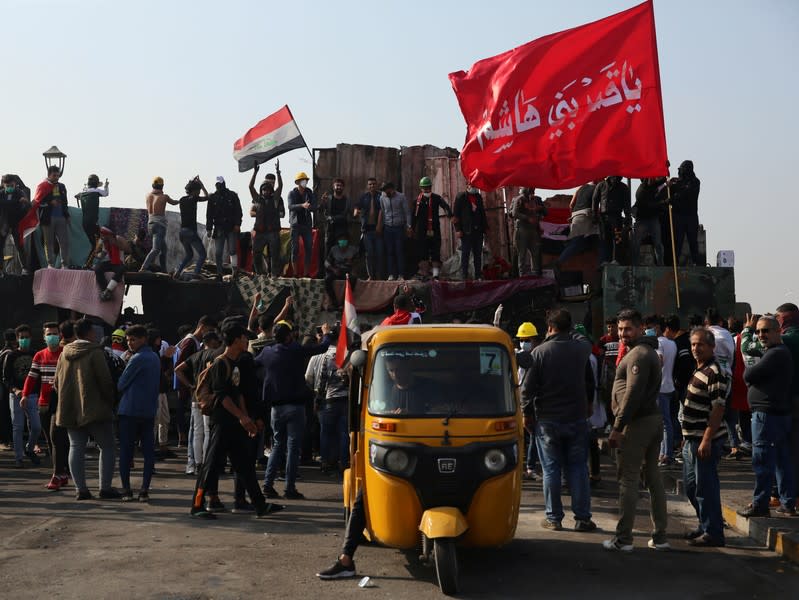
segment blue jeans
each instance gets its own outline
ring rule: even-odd
[[[77,492],[88,490],[86,479],[85,460],[85,449],[90,435],[93,437],[100,449],[99,468],[100,490],[111,489],[115,460],[115,444],[112,421],[103,422],[93,422],[81,428],[67,430],[70,442],[69,459],[69,467]]]
[[[404,244],[405,228],[402,226],[385,226],[383,234],[387,260],[387,265],[388,275],[396,278],[400,276],[404,276],[405,266]]]
[[[179,236],[184,249],[185,255],[178,268],[178,276],[185,269],[194,257],[194,250],[197,250],[197,259],[195,269],[195,274],[199,274],[206,259],[207,253],[200,237],[195,229],[181,228]]]
[[[148,270],[157,257],[158,258],[161,272],[166,272],[166,260],[167,254],[166,239],[167,227],[159,223],[149,223],[148,230],[153,239],[152,244],[152,248],[146,257],[141,269],[143,271]]]
[[[119,415],[119,443],[120,447],[119,466],[119,471],[122,487],[126,490],[130,490],[130,466],[134,453],[134,447],[136,440],[140,440],[144,461],[141,490],[149,490],[151,480],[155,462],[154,418],[142,418],[123,415]]]
[[[561,476],[564,469],[571,494],[571,507],[576,520],[588,520],[592,517],[588,465],[589,425],[586,420],[567,423],[540,421],[536,423],[536,442],[544,476],[543,485],[546,507],[546,519],[553,522],[561,522],[564,515],[561,499]]]
[[[732,408],[728,400],[724,415],[724,421],[727,426],[728,438],[728,444],[731,449],[739,447],[740,443],[737,431],[737,427],[739,418],[739,411]]]
[[[383,273],[384,239],[374,230],[363,232],[363,239],[365,251],[368,275],[371,279],[376,280],[382,279]]]
[[[723,449],[723,439],[713,441],[711,445],[711,456],[707,459],[700,459],[697,454],[701,439],[691,438],[685,440],[682,453],[683,457],[683,479],[686,496],[696,512],[701,530],[715,540],[720,542],[724,541],[723,521],[720,497],[720,485],[718,473],[718,465]]]
[[[41,433],[41,424],[38,407],[38,395],[34,394],[29,395],[24,410],[20,405],[20,397],[12,392],[9,395],[9,403],[12,421],[12,431],[15,460],[22,460],[25,453],[32,454]],[[23,446],[23,436],[26,418],[29,424],[29,435],[27,446]]]
[[[214,238],[215,259],[218,274],[222,274],[222,266],[224,262],[224,256],[225,244],[227,241],[228,251],[228,255],[233,259],[237,257],[238,243],[238,233],[234,231],[216,231]],[[237,259],[231,262],[234,268],[237,267]]]
[[[674,392],[669,393],[658,393],[658,404],[663,418],[664,428],[664,435],[661,444],[660,455],[667,457],[671,462],[674,448],[674,437],[673,422],[671,416],[671,405]]]
[[[530,434],[525,429],[524,436],[525,434],[526,453],[525,469],[531,471],[535,470],[538,455],[534,433]]]
[[[265,473],[265,486],[272,487],[278,470],[285,464],[286,468],[286,490],[294,490],[299,463],[305,424],[305,404],[286,404],[271,407],[271,424],[274,438],[272,447]]]
[[[347,398],[344,398],[326,401],[323,409],[319,412],[320,432],[320,447],[322,462],[334,466],[338,460],[343,468],[347,468],[350,464],[348,459],[349,453]]]
[[[790,442],[792,416],[788,415],[773,415],[755,410],[752,414],[752,435],[753,441],[752,464],[756,479],[753,497],[753,504],[756,509],[767,510],[775,477],[781,504],[789,508],[795,507],[796,496]]]
[[[295,225],[290,228],[291,240],[291,254],[295,277],[299,276],[299,266],[297,263],[299,256],[299,239],[302,239],[304,254],[304,269],[301,273],[308,278],[310,272],[313,252],[313,240],[312,227],[305,225]]]

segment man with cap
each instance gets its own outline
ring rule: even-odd
[[[388,280],[392,281],[396,279],[404,280],[405,260],[403,237],[412,235],[410,207],[403,193],[397,191],[394,182],[385,182],[381,188],[382,192],[380,216],[377,227],[378,234],[383,234],[387,259]]]
[[[288,199],[289,218],[291,238],[291,254],[293,269],[295,277],[302,275],[309,276],[311,267],[313,243],[312,229],[313,225],[313,216],[317,207],[315,195],[308,187],[309,177],[305,172],[298,172],[295,178],[296,187],[289,192]],[[301,237],[304,250],[304,269],[300,268],[298,261],[299,257],[299,241]]]
[[[172,198],[163,192],[164,184],[163,178],[159,176],[154,178],[151,192],[146,195],[146,204],[148,215],[148,230],[152,238],[152,248],[145,259],[139,272],[149,271],[157,257],[159,261],[160,272],[167,273],[166,261],[167,249],[166,243],[167,221],[165,214],[167,204],[178,205],[179,201]]]
[[[448,217],[452,217],[452,212],[447,202],[439,195],[431,192],[432,186],[431,178],[425,176],[420,179],[419,184],[421,192],[417,197],[412,219],[413,234],[421,270],[421,262],[430,261],[433,279],[438,279],[441,265],[441,235],[440,212],[443,208]]]
[[[287,321],[279,321],[273,329],[275,345],[264,348],[255,360],[256,365],[263,367],[264,380],[263,387],[263,399],[271,405],[271,423],[274,434],[274,441],[265,474],[264,492],[268,498],[280,497],[273,486],[278,470],[286,465],[286,485],[284,497],[288,499],[305,499],[296,488],[296,479],[305,424],[305,403],[310,393],[305,380],[306,364],[312,356],[325,352],[333,341],[327,323],[322,324],[321,329],[324,336],[320,344],[303,346],[297,341],[294,329]]]
[[[222,279],[223,262],[225,243],[227,242],[233,277],[238,274],[238,245],[242,214],[240,199],[236,193],[228,189],[223,176],[217,176],[215,185],[216,191],[209,195],[206,217],[206,229],[209,236],[214,238],[217,281]]]
[[[529,367],[521,366],[521,362],[529,365],[530,358],[528,358],[533,349],[540,343],[540,338],[535,325],[530,322],[525,322],[519,325],[516,336],[519,343],[519,347],[516,353],[518,365],[518,378],[520,389],[524,384],[529,372]],[[526,449],[526,458],[525,471],[522,473],[525,479],[536,480],[535,467],[537,459],[537,450],[534,437],[535,433],[533,427],[529,427],[524,430]]]
[[[107,179],[101,188],[99,175],[91,174],[82,192],[75,195],[78,205],[82,211],[82,226],[91,247],[95,247],[99,215],[99,198],[108,196],[109,191],[108,187],[109,183]]]
[[[124,273],[124,253],[127,249],[129,244],[123,237],[115,235],[109,227],[101,227],[100,232],[101,240],[98,244],[102,244],[100,251],[96,255],[97,263],[93,268],[98,286],[101,291],[100,299],[105,302],[112,299],[114,290],[121,281]],[[108,271],[113,273],[112,280],[106,281],[105,275]]]

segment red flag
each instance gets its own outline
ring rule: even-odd
[[[304,147],[306,144],[287,105],[260,121],[239,139],[234,144],[234,159],[238,161],[239,172],[244,172],[253,168],[257,165],[291,150]]]
[[[55,186],[48,180],[44,180],[38,185],[32,202],[32,206],[19,222],[18,228],[20,236],[20,248],[24,244],[24,240],[38,227],[39,223],[38,209],[41,204],[42,200],[50,194]]]
[[[468,73],[458,72],[449,76],[467,125],[467,134],[461,157],[461,167],[466,179],[485,191],[511,185],[558,189],[572,187],[610,175],[638,178],[667,175],[666,164],[667,158],[653,9],[651,0],[633,8],[592,23],[546,36],[499,55],[477,62]]]
[[[345,291],[344,306],[336,353],[336,364],[339,369],[343,367],[347,359],[348,353],[348,349],[355,339],[360,334],[351,286],[348,277],[345,284]]]

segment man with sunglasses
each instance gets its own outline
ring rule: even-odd
[[[775,475],[781,504],[775,511],[784,516],[795,516],[796,492],[790,450],[792,403],[790,390],[794,371],[793,359],[790,351],[782,342],[780,325],[774,316],[763,316],[757,322],[756,333],[765,350],[761,360],[744,371],[744,379],[749,387],[747,399],[752,410],[753,467],[756,479],[752,503],[738,512],[742,517],[770,517],[769,504],[770,495]]]

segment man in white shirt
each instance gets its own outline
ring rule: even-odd
[[[662,317],[655,315],[650,315],[645,318],[646,335],[656,336],[658,340],[657,352],[661,360],[662,368],[662,376],[658,402],[663,417],[664,427],[664,434],[661,446],[659,461],[659,465],[668,465],[673,462],[674,442],[674,437],[672,413],[672,405],[675,401],[675,389],[673,377],[674,366],[678,351],[675,343],[663,335],[664,325]]]
[[[704,324],[713,334],[716,342],[714,356],[722,372],[730,383],[727,387],[725,398],[729,399],[732,389],[732,372],[736,346],[735,339],[726,327],[726,322],[715,308],[706,309]],[[735,456],[740,442],[737,429],[738,413],[731,408],[728,401],[724,416],[724,420],[727,426],[728,442],[730,453],[727,457],[731,458]]]

